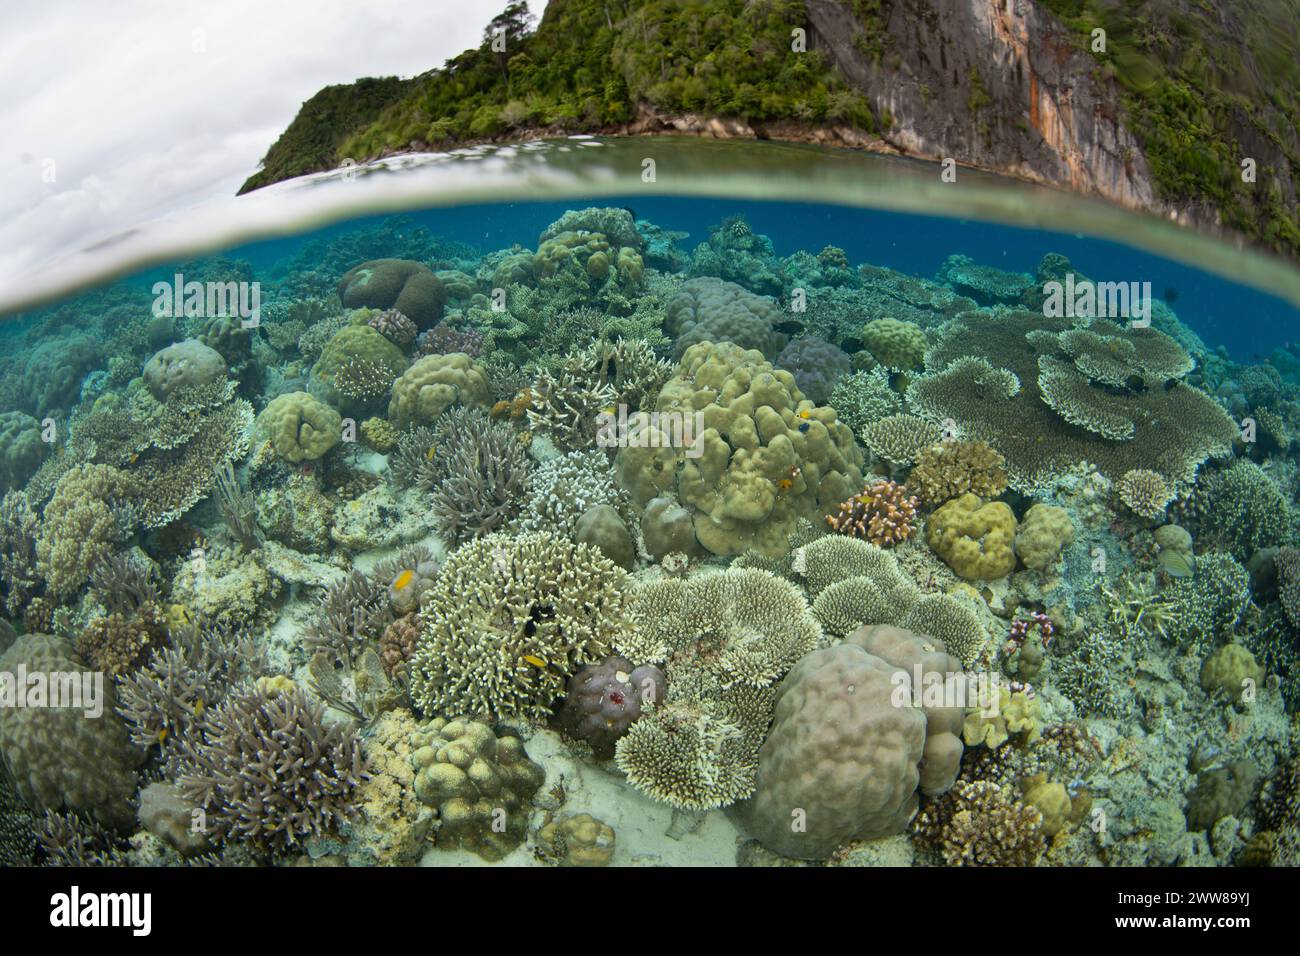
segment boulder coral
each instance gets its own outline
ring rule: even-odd
[[[283,394],[272,400],[261,413],[257,422],[259,431],[270,443],[276,454],[284,460],[295,463],[319,459],[337,444],[342,438],[342,418],[337,411],[304,391]]]
[[[38,706],[0,706],[0,754],[19,795],[35,810],[65,810],[89,815],[110,828],[127,828],[136,818],[132,800],[136,787],[136,770],[145,755],[130,743],[125,722],[115,713],[116,699],[113,681],[104,682],[103,712],[93,716],[80,706]],[[27,673],[79,675],[88,670],[67,641],[45,634],[32,633],[21,636],[0,658],[0,673],[14,674],[24,667]]]
[[[442,283],[434,273],[421,263],[400,259],[380,259],[364,262],[345,273],[338,283],[337,292],[345,307],[352,308],[395,309],[412,320],[422,329],[431,328],[441,318],[446,298],[446,291]]]
[[[223,379],[226,374],[226,361],[219,352],[195,339],[189,339],[169,346],[155,353],[144,365],[143,378],[154,398],[161,402],[177,391],[204,386]]]
[[[688,349],[701,342],[732,342],[741,348],[757,350],[768,360],[775,359],[787,343],[785,337],[773,329],[785,318],[774,300],[753,293],[733,283],[714,278],[689,279],[677,295],[668,301],[665,310],[664,328],[675,337],[674,357],[681,359]]]
[[[1073,543],[1075,536],[1074,524],[1064,508],[1039,503],[1031,506],[1024,514],[1015,532],[1014,545],[1015,552],[1026,567],[1045,572],[1056,563],[1065,547]]]
[[[984,502],[976,495],[967,493],[944,504],[931,515],[926,526],[927,543],[959,576],[970,579],[994,580],[1010,574],[1017,566],[1013,546],[1017,525],[1015,515],[1004,502]]]
[[[789,372],[775,369],[758,353],[731,343],[700,342],[687,350],[674,377],[660,391],[655,408],[660,416],[632,434],[618,458],[620,481],[639,505],[668,494],[692,511],[698,542],[714,554],[731,555],[752,548],[772,556],[784,552],[800,517],[819,522],[862,485],[862,456],[846,426],[838,422],[834,409],[815,406],[802,395]]]
[[[862,337],[865,348],[881,364],[889,368],[903,371],[920,368],[924,360],[926,348],[926,337],[922,329],[913,323],[890,318],[880,318],[867,323],[863,330]]]
[[[487,378],[482,368],[463,352],[444,355],[428,355],[416,361],[393,383],[388,418],[399,427],[431,423],[448,408],[457,403],[465,405],[486,405],[489,393]]]

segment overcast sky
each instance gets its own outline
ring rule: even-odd
[[[99,4],[76,0],[0,0],[0,199],[0,290],[71,246],[84,246],[160,215],[234,193],[306,100],[323,86],[367,76],[419,74],[480,41],[483,28],[508,0],[119,0]],[[530,5],[539,16],[545,3],[535,0]]]

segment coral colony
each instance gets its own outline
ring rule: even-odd
[[[1300,542],[1296,509],[1300,356],[1288,347],[1250,365],[1235,362],[1143,287],[1098,283],[1049,248],[1014,273],[954,252],[930,278],[856,261],[830,237],[783,255],[739,207],[695,237],[613,205],[563,210],[534,239],[494,250],[396,218],[317,236],[264,271],[232,256],[187,261],[157,290],[132,278],[23,315],[0,363],[0,851],[5,864],[440,864],[465,856],[536,867],[808,861],[896,865],[1297,864],[1300,770],[1289,717],[1300,701]],[[710,826],[681,831],[676,811],[710,815]],[[69,706],[32,706],[41,684]]]

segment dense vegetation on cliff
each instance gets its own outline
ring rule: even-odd
[[[1300,183],[1300,8],[1291,0],[1238,0],[1230,5],[1193,0],[1115,3],[1111,0],[1037,0],[1074,30],[1082,47],[1089,48],[1093,28],[1106,30],[1106,53],[1094,53],[1100,69],[1111,71],[1124,89],[1129,123],[1142,145],[1151,172],[1166,199],[1208,203],[1217,208],[1228,225],[1292,255],[1300,254],[1300,214],[1278,185],[1278,178]],[[1249,156],[1258,162],[1256,183],[1243,183],[1241,161]]]
[[[817,52],[793,52],[791,27],[804,21],[802,0],[552,0],[535,31],[525,3],[514,2],[486,28],[483,43],[397,89],[366,117],[341,109],[329,120],[330,105],[316,102],[336,87],[315,96],[264,159],[264,169],[245,183],[243,192],[302,171],[332,167],[346,157],[361,159],[419,144],[435,147],[507,134],[512,130],[546,128],[561,132],[594,131],[629,122],[642,104],[670,113],[696,112],[748,120],[795,119],[872,128],[874,119],[864,96],[848,88]],[[309,112],[330,124],[325,134],[303,123]],[[493,49],[493,36],[504,38],[504,52]]]
[[[853,90],[818,50],[792,51],[791,26],[805,23],[804,0],[551,0],[537,26],[525,3],[515,0],[488,26],[481,45],[412,80],[369,80],[327,88],[308,101],[242,191],[306,172],[414,147],[442,147],[534,129],[558,133],[606,130],[630,122],[646,107],[667,114],[694,113],[756,121],[781,120],[887,130],[891,117],[873,113],[874,90]],[[1107,51],[1094,53],[1098,70],[1113,74],[1123,88],[1128,124],[1141,144],[1162,199],[1213,206],[1228,225],[1280,251],[1300,256],[1300,216],[1293,201],[1300,176],[1300,12],[1291,0],[1239,0],[1229,13],[1205,0],[1037,0],[1070,27],[1084,49],[1098,25],[1107,31]],[[854,44],[870,56],[907,57],[908,51],[889,48],[881,23],[900,0],[844,0],[864,30]],[[1257,159],[1257,182],[1242,182],[1241,159]]]

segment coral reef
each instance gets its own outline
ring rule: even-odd
[[[476,365],[470,357],[461,352],[445,355],[429,355],[417,360],[393,382],[388,417],[398,427],[432,423],[452,404],[483,405],[487,403],[488,389],[486,378],[480,366]]]
[[[541,721],[564,691],[566,681],[583,665],[607,655],[616,637],[630,628],[624,593],[626,574],[596,550],[541,531],[513,537],[498,532],[466,543],[449,556],[421,612],[422,638],[410,664],[412,700],[429,715],[463,714],[500,719],[521,718]]]
[[[418,262],[398,259],[379,259],[364,262],[347,271],[338,282],[337,293],[346,308],[368,308],[384,310],[395,310],[408,317],[422,328],[431,328],[441,317],[446,298],[446,292],[441,281],[429,269]]]
[[[529,759],[522,742],[516,735],[497,736],[489,725],[468,719],[439,717],[420,725],[410,738],[411,760],[415,771],[413,790],[420,801],[436,810],[435,841],[440,848],[467,848],[489,861],[499,860],[523,841],[527,833],[529,805],[544,779],[544,770]]]
[[[758,351],[769,361],[775,359],[786,344],[785,337],[773,329],[783,320],[780,309],[771,299],[752,293],[734,283],[713,278],[697,278],[685,282],[680,293],[667,303],[664,322],[666,330],[674,336],[674,358],[681,359],[690,347],[703,342],[732,342],[741,349]]]
[[[846,427],[837,421],[834,409],[814,406],[801,395],[788,371],[774,370],[757,352],[744,350],[734,344],[701,342],[686,351],[675,377],[661,390],[655,407],[660,416],[658,427],[651,422],[618,454],[619,478],[639,504],[674,490],[679,501],[693,511],[697,538],[706,549],[720,555],[736,554],[751,547],[773,555],[784,551],[798,518],[820,519],[861,486],[861,455]],[[682,433],[675,439],[665,417],[680,416]],[[703,425],[703,433],[694,433],[697,414]],[[678,447],[689,431],[688,447]]]

